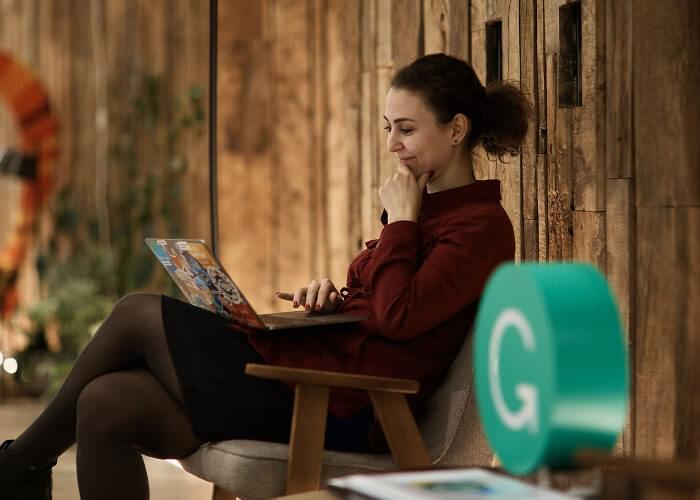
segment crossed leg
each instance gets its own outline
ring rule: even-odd
[[[200,443],[193,434],[189,417],[179,403],[169,394],[161,383],[148,370],[128,370],[100,376],[88,384],[81,393],[77,407],[77,457],[78,479],[81,498],[120,499],[148,499],[148,483],[141,453],[158,458],[182,458],[193,452]]]
[[[118,493],[113,498],[146,498],[148,490],[145,474],[138,450],[142,449],[156,456],[183,457],[201,444],[193,436],[190,422],[183,408],[183,397],[169,352],[162,321],[161,296],[151,294],[132,294],[119,301],[112,312],[80,355],[62,387],[46,409],[14,443],[10,449],[17,460],[33,463],[42,463],[60,455],[76,441],[76,428],[78,432],[78,455],[79,483],[85,498],[108,498],[105,493],[117,489],[94,491],[92,481],[134,487],[134,493]],[[119,430],[115,426],[115,421],[119,421]]]

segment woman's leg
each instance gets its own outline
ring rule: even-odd
[[[35,421],[10,447],[15,460],[30,463],[43,463],[61,454],[76,441],[76,408],[80,394],[93,380],[105,374],[137,368],[146,368],[159,380],[163,387],[176,402],[182,404],[183,397],[169,352],[162,322],[161,296],[152,294],[132,294],[120,300],[81,354],[58,393],[44,411]]]
[[[181,458],[190,454],[201,444],[193,434],[190,420],[182,406],[148,370],[128,370],[103,375],[95,379],[86,386],[80,395],[77,407],[77,463],[80,494],[82,499],[148,499],[148,483],[141,453],[160,458]]]

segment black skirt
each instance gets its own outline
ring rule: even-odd
[[[184,397],[186,410],[191,417],[195,436],[202,441],[217,441],[231,439],[249,439],[287,443],[289,440],[294,398],[293,391],[280,382],[249,376],[244,373],[246,363],[265,363],[264,359],[251,347],[244,332],[235,330],[227,320],[213,313],[163,295],[162,316],[170,352]],[[361,452],[369,451],[367,437],[374,420],[371,407],[367,407],[348,418],[339,418],[329,414],[326,431],[326,449]],[[276,332],[280,335],[295,333],[291,332]]]

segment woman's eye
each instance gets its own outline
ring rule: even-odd
[[[412,129],[400,129],[401,133],[405,134],[409,134],[414,130]]]
[[[384,127],[384,130],[388,132],[392,131],[391,130],[391,127],[387,125],[387,126]]]

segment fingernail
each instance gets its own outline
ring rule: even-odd
[[[299,304],[299,303],[295,301],[294,303],[293,301],[293,306],[294,308],[298,308]]]
[[[315,308],[317,311],[321,309],[321,306],[317,304]]]

